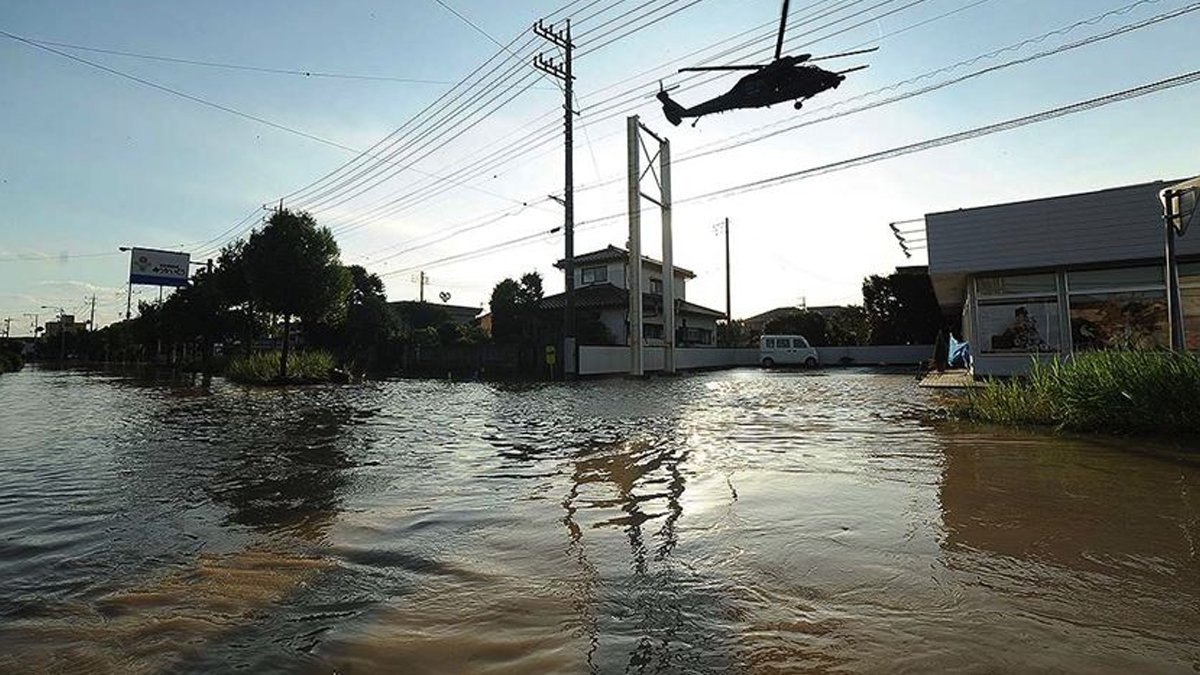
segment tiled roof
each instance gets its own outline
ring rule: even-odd
[[[576,308],[625,307],[628,302],[628,291],[608,283],[584,286],[576,289]],[[723,318],[725,313],[682,300],[679,300],[679,312],[685,314]],[[543,298],[539,306],[545,310],[562,310],[565,305],[565,292]],[[646,293],[643,300],[648,304],[661,304],[661,296]]]
[[[576,307],[583,308],[625,306],[628,301],[628,292],[609,283],[584,286],[576,289]],[[539,306],[543,309],[563,309],[565,305],[565,292],[555,295],[544,297],[541,301]]]
[[[720,311],[708,308],[692,303],[685,301],[680,301],[679,310],[681,313],[705,316],[709,316],[717,318],[725,318],[725,313]]]
[[[583,254],[577,254],[574,258],[575,266],[578,267],[598,263],[619,261],[623,262],[628,259],[628,250],[610,245],[603,249]],[[675,272],[689,278],[696,278],[692,271],[675,265]],[[657,267],[662,268],[662,262],[646,256],[642,256],[643,261]],[[562,270],[565,265],[565,258],[557,261],[554,266]]]

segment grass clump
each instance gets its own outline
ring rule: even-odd
[[[6,349],[0,348],[0,373],[9,372],[14,372],[20,370],[24,365],[24,361],[20,353]]]
[[[1157,351],[1095,351],[1078,353],[1066,360],[1044,364],[1035,362],[1027,378],[1003,381],[989,380],[983,388],[970,391],[954,410],[959,416],[978,421],[1011,425],[1048,425],[1071,430],[1126,434],[1200,434],[1200,357],[1192,354]]]
[[[334,357],[326,351],[292,352],[288,359],[288,375],[286,380],[280,380],[279,375],[281,353],[277,351],[264,351],[234,358],[230,360],[225,372],[227,378],[233,381],[246,384],[310,384],[330,381],[330,372],[334,366]]]

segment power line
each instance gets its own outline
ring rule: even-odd
[[[677,203],[701,201],[718,197],[754,191],[812,177],[957,143],[1105,106],[1111,104],[1194,83],[1200,80],[1200,70],[1077,103],[1006,121],[858,157],[749,182],[678,200]]]
[[[146,60],[221,69],[318,78],[384,81],[413,84],[446,85],[455,84],[451,81],[391,76],[342,73],[303,69],[269,67],[177,57],[76,44],[42,39],[27,38],[30,42],[47,46],[60,47],[66,49],[99,53]]]
[[[542,129],[531,133],[507,147],[511,148],[518,147],[525,143],[519,152],[511,153],[504,151],[498,151],[493,154],[502,156],[501,164],[509,162],[521,155],[527,154],[541,146],[553,141],[552,134],[556,137],[556,133],[548,129]],[[411,200],[422,193],[426,188],[419,188],[402,196],[397,199],[382,205],[383,211],[376,207],[368,210],[365,214],[369,215],[371,220],[376,220],[381,217],[385,217],[394,213],[396,208],[405,208],[401,201],[408,200],[411,206]],[[817,20],[841,9],[852,7],[854,5],[859,4],[864,0],[855,0],[852,2],[848,2],[836,7],[831,10],[825,10],[823,14],[814,14],[809,20]],[[817,30],[834,25],[839,22],[861,15],[864,12],[860,11],[847,17],[843,17],[834,21],[800,35],[793,36],[793,40],[808,35]],[[884,1],[868,7],[866,11],[883,6],[896,0],[884,0]],[[896,10],[891,10],[888,14],[896,12],[924,1],[926,0],[918,0]],[[542,134],[540,140],[530,144],[524,142],[535,137],[539,134]],[[452,175],[458,176],[464,171],[470,170],[472,166],[468,166],[453,173]],[[809,9],[820,6],[824,2],[817,2],[809,7]],[[618,113],[611,113],[597,121],[609,118]],[[816,39],[819,40],[826,39],[839,33],[836,33]],[[842,30],[849,30],[863,24],[857,24]],[[434,194],[442,192],[448,189],[443,187],[438,190]],[[867,23],[880,17],[876,16],[862,23]],[[472,175],[478,175],[484,169],[480,169]],[[636,95],[640,98],[642,92],[638,91]],[[624,105],[618,102],[618,106]],[[753,44],[753,40],[752,42],[745,44]],[[481,162],[486,162],[486,160],[481,160]],[[773,37],[774,32],[770,33]]]
[[[58,254],[17,254],[9,256],[0,257],[0,262],[68,262],[72,259],[79,258],[88,258],[111,257],[123,254],[118,251],[110,251],[108,252],[100,252],[77,254],[68,253],[66,252]]]
[[[1129,33],[1200,10],[1200,1],[1182,8],[1110,30],[1106,32],[1020,58],[998,64],[879,101],[797,123],[741,141],[730,143],[680,158],[681,162],[755,143],[788,132],[809,126],[873,109],[925,94],[1018,65],[1022,65]],[[893,89],[894,85],[871,92],[865,96]],[[926,75],[921,75],[908,81],[913,82],[925,79]],[[961,63],[975,63],[980,59],[972,59]],[[1001,53],[1008,50],[1000,50],[992,54]]]
[[[957,143],[1054,119],[1167,90],[1200,82],[1200,70],[1076,103],[1009,120],[845,160],[736,185],[676,200],[676,204],[706,201],[719,197],[766,189],[788,183]],[[390,275],[479,257],[527,242],[553,232],[553,230],[506,241],[386,273]],[[576,226],[577,231],[625,217],[625,213],[615,213],[578,222]]]

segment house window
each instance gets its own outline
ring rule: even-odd
[[[646,339],[662,339],[664,334],[663,327],[661,324],[655,324],[647,323],[643,325],[643,337]]]
[[[1166,347],[1169,343],[1166,294],[1162,267],[1145,267],[1089,271],[1069,273],[1067,279],[1069,296],[1072,342],[1075,349],[1152,349]]]
[[[978,336],[982,342],[980,348],[983,353],[1027,353],[1060,350],[1060,327],[1057,278],[1054,273],[1039,274],[976,278]]]
[[[680,343],[685,346],[692,345],[707,345],[712,344],[713,331],[707,329],[694,327],[684,327],[679,331],[682,333]]]
[[[661,279],[651,278],[649,292],[656,295],[663,295],[663,283]]]
[[[607,273],[608,271],[607,266],[595,266],[593,267],[586,267],[581,269],[581,281],[584,285],[596,283],[606,282],[608,278]]]

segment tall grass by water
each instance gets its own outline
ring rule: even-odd
[[[1200,434],[1200,358],[1193,354],[1151,351],[1096,351],[1079,353],[1066,360],[1047,364],[1035,363],[1027,379],[1016,378],[1005,381],[991,380],[982,388],[970,391],[955,409],[959,416],[979,421],[1012,425],[1048,425],[1071,430],[1126,434]]]
[[[333,356],[325,351],[315,350],[289,353],[287,379],[282,382],[279,378],[281,352],[277,351],[256,352],[248,356],[242,356],[231,359],[226,370],[226,377],[233,381],[246,384],[302,384],[330,381],[330,372],[334,365]]]

